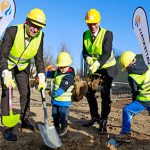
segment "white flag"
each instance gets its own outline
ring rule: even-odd
[[[141,7],[137,7],[139,8],[136,8],[135,12],[134,12],[132,21],[132,25],[138,41],[141,49],[142,51],[143,57],[146,64],[146,65],[150,66],[150,40],[149,33],[148,22],[145,10]]]
[[[14,0],[0,0],[0,37],[1,37],[3,33],[9,24],[13,19],[15,16],[15,5]]]

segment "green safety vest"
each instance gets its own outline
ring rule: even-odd
[[[92,59],[95,61],[99,59],[101,57],[103,50],[102,52],[102,48],[103,40],[106,32],[107,31],[103,28],[102,27],[96,38],[94,42],[95,43],[92,43],[91,36],[91,31],[89,30],[88,29],[85,33],[84,39],[84,43],[86,50],[90,56],[91,55],[92,55]],[[98,69],[107,68],[111,66],[113,66],[117,63],[116,62],[114,55],[112,50],[110,58],[108,59],[104,65],[100,68]]]
[[[139,93],[137,97],[136,98],[137,100],[142,101],[150,101],[150,67],[149,70],[142,75],[132,74],[129,75],[130,77],[134,79],[137,83],[139,88],[138,89]]]
[[[34,37],[32,39],[28,46],[25,49],[25,39],[24,35],[25,33],[24,24],[19,24],[21,25],[17,25],[17,32],[15,38],[14,43],[10,51],[8,62],[8,68],[9,70],[16,66],[17,64],[17,66],[20,71],[25,69],[29,64],[30,63],[30,59],[34,57],[36,55],[40,45],[42,35],[42,31],[40,31],[40,33]]]
[[[72,94],[73,86],[70,86],[66,92],[65,92],[61,95],[55,98],[55,100],[60,101],[71,101]],[[65,74],[59,75],[57,77],[57,71],[55,72],[54,85],[54,89],[53,87],[54,91],[58,89],[64,76],[68,75],[67,74],[63,75]]]

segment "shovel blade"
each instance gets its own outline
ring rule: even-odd
[[[109,139],[106,143],[107,146],[110,147],[111,147],[111,146],[116,148],[120,146],[120,145],[124,143],[120,141],[118,141],[113,137]]]
[[[38,124],[39,129],[45,144],[49,147],[54,148],[54,149],[60,147],[61,147],[62,144],[57,132],[54,126],[46,126],[42,124]]]
[[[11,114],[8,116],[2,116],[2,124],[7,127],[13,127],[19,123],[20,121],[20,114],[16,114],[14,115],[12,111],[8,112]]]

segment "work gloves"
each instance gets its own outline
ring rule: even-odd
[[[44,73],[40,73],[38,74],[39,82],[38,88],[39,92],[41,89],[45,90],[47,85],[45,79],[45,74]]]
[[[89,68],[91,74],[94,74],[100,66],[100,63],[96,60]]]
[[[4,83],[5,84],[7,88],[11,86],[11,87],[15,87],[16,86],[15,82],[12,77],[12,72],[7,69],[6,69],[2,71],[2,75]]]
[[[86,62],[87,62],[89,66],[93,64],[95,62],[91,59],[93,58],[89,56],[86,57]]]

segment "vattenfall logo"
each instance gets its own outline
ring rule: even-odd
[[[141,38],[142,40],[141,39],[142,43],[143,46],[144,50],[144,51],[147,61],[148,65],[150,65],[150,58],[148,53],[148,49],[146,44],[145,39],[142,28],[139,28],[138,30]],[[138,23],[138,25],[139,25],[139,24]]]
[[[135,26],[138,27],[139,27],[140,23],[141,23],[141,19],[139,15],[138,14],[135,18]]]
[[[3,17],[3,16],[7,16],[11,14],[12,11],[11,6],[9,1],[5,0],[3,0],[0,4],[0,8],[1,14],[0,19],[4,18]]]

